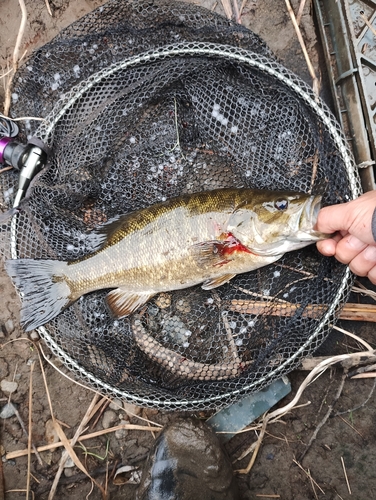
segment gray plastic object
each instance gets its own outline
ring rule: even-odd
[[[206,423],[214,429],[219,434],[219,438],[223,441],[227,441],[233,437],[235,433],[243,429],[257,418],[267,411],[280,401],[284,397],[291,392],[291,386],[288,378],[285,376],[274,382],[269,386],[258,392],[247,396],[226,408],[221,410],[208,419]]]
[[[329,75],[337,116],[352,147],[356,162],[360,168],[360,173],[363,190],[368,191],[376,188],[375,181],[374,167],[376,155],[376,1],[370,0],[363,1],[355,0],[314,0],[314,4]]]

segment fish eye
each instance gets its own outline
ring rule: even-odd
[[[281,211],[285,211],[288,207],[288,200],[284,199],[279,199],[275,201],[274,205],[277,210]]]

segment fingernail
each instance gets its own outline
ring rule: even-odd
[[[356,237],[352,235],[349,235],[347,239],[347,245],[353,249],[356,250],[360,250],[365,247],[365,243],[360,240]]]
[[[376,246],[368,246],[364,251],[364,258],[369,261],[376,262]]]

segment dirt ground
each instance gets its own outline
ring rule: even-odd
[[[335,399],[343,378],[342,368],[335,368],[328,371],[306,389],[301,399],[302,407],[295,409],[280,422],[269,425],[256,461],[250,473],[238,477],[241,499],[278,498],[285,500],[336,499],[370,500],[376,498],[376,440],[374,379],[346,379],[340,396],[334,407],[330,417],[318,432],[316,438],[307,451],[307,444]],[[40,446],[56,441],[57,437],[51,427],[51,413],[37,351],[18,325],[20,301],[2,268],[0,274],[0,344],[0,380],[17,382],[17,389],[10,397],[26,427],[29,419],[29,386],[32,373],[32,438],[35,445]],[[136,486],[113,477],[115,469],[122,465],[142,465],[154,438],[150,431],[122,430],[88,440],[75,447],[75,452],[100,484],[107,484],[110,499],[134,499]],[[260,35],[284,64],[311,84],[310,76],[283,0],[247,0],[241,22]],[[28,19],[20,53],[29,52],[47,42],[65,26],[104,3],[100,0],[49,0],[53,16],[48,15],[45,0],[27,0]],[[73,382],[43,360],[43,365],[54,415],[59,420],[68,437],[72,437],[83,418],[94,396],[93,392]],[[1,446],[6,500],[26,498],[28,457],[9,458],[8,453],[28,448],[18,417],[0,418]],[[93,432],[127,422],[142,425],[165,424],[174,415],[128,406],[123,407],[115,402],[108,406],[100,416],[89,423],[87,432]],[[2,0],[0,7],[0,63],[3,74],[9,67],[20,21],[20,12],[17,0]],[[32,455],[30,484],[34,494],[28,498],[46,499],[57,470],[62,451],[58,448],[41,452],[42,464]],[[55,499],[101,499],[100,491],[75,467],[65,467]],[[330,103],[330,94],[325,78],[325,66],[317,39],[310,2],[306,1],[301,27],[315,70],[322,76],[322,97]],[[356,342],[334,330],[319,353],[327,355],[354,351],[359,348]],[[232,460],[236,460],[257,438],[255,432],[248,432],[232,438],[225,446]],[[375,348],[373,323],[341,322],[340,326],[354,332]],[[298,370],[289,375],[293,391],[280,403],[281,407],[292,399],[308,372]],[[224,14],[221,1],[203,0],[193,2]],[[9,394],[5,390],[0,393],[0,409],[8,402]],[[247,467],[249,456],[233,464],[235,469]],[[61,372],[67,373],[66,369],[54,360]],[[299,2],[295,0],[292,4],[296,10]],[[145,418],[153,423],[145,424]]]

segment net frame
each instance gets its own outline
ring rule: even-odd
[[[310,87],[299,78],[281,65],[272,58],[230,45],[199,41],[171,44],[146,51],[123,59],[100,71],[95,73],[72,88],[60,99],[35,132],[47,145],[53,146],[55,128],[64,115],[75,105],[82,95],[109,76],[125,69],[141,65],[146,65],[166,59],[200,57],[212,60],[224,60],[240,64],[266,74],[291,90],[316,114],[332,138],[343,160],[346,170],[352,198],[356,198],[361,192],[360,183],[355,164],[345,138],[336,120],[325,103],[316,96]],[[219,394],[185,399],[167,391],[142,394],[117,388],[107,383],[87,370],[61,348],[45,326],[39,327],[38,332],[53,353],[72,371],[95,389],[109,396],[119,398],[141,406],[154,407],[165,410],[183,410],[212,409],[224,406],[239,398],[244,394],[260,390],[296,367],[303,357],[307,356],[324,340],[349,294],[353,278],[350,271],[347,267],[344,272],[342,282],[337,291],[334,299],[324,316],[306,340],[291,356],[255,382],[232,387]],[[12,219],[10,231],[10,252],[12,258],[18,258],[17,247],[17,214]]]

